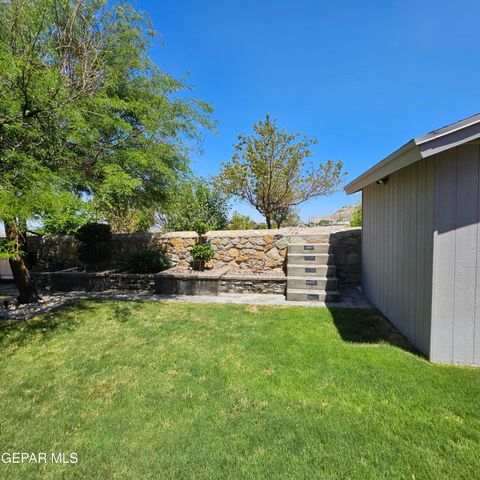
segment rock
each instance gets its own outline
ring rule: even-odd
[[[279,262],[270,258],[268,258],[265,263],[265,266],[268,268],[279,268]]]
[[[281,249],[286,249],[288,245],[288,239],[285,237],[283,237],[281,238],[275,242],[275,246],[280,250]]]
[[[279,255],[277,250],[274,248],[272,248],[272,249],[265,253],[268,258],[277,259],[278,259]]]
[[[361,260],[361,257],[359,253],[352,252],[348,254],[346,258],[346,263],[349,265],[355,265],[360,264]]]
[[[339,266],[344,265],[345,265],[346,261],[346,256],[345,252],[340,251],[336,251],[338,252],[335,252],[334,261],[335,259],[335,265]]]

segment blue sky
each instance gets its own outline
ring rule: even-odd
[[[252,124],[267,112],[276,117],[281,126],[317,138],[319,142],[313,149],[313,161],[343,160],[350,180],[413,137],[480,111],[480,69],[477,37],[480,2],[468,1],[445,2],[399,1],[339,1],[275,0],[210,1],[176,0],[172,1],[137,1],[137,7],[149,13],[156,29],[163,35],[164,48],[155,48],[152,53],[159,66],[179,77],[189,73],[195,96],[212,104],[215,109],[214,117],[218,122],[218,135],[208,134],[203,143],[204,155],[194,155],[193,169],[198,175],[209,176],[217,173],[221,162],[230,159],[238,133],[249,133]],[[343,192],[311,201],[301,208],[301,217],[327,214],[346,204],[355,203],[359,198],[347,197]],[[244,205],[237,210],[260,217]]]

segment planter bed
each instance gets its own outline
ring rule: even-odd
[[[30,272],[40,290],[53,291],[73,291],[100,292],[108,290],[119,291],[154,291],[161,294],[196,295],[218,295],[222,293],[245,293],[284,294],[286,287],[286,276],[281,270],[275,271],[255,271],[232,269],[227,266],[201,272],[175,267],[156,274],[137,274],[110,270],[98,272],[87,272],[74,269],[50,272]]]
[[[115,290],[130,290],[137,291],[141,290],[148,291],[154,291],[154,274],[121,273],[112,273],[110,276],[110,289]]]
[[[218,295],[221,291],[221,279],[225,273],[229,270],[228,266],[200,272],[187,269],[174,267],[154,275],[155,279],[155,292],[162,294],[197,295]]]
[[[283,271],[259,271],[255,272],[247,270],[231,269],[227,266],[220,268],[199,272],[186,269],[174,268],[155,274],[155,289],[157,293],[168,294],[193,295],[218,295],[222,293],[247,293],[284,294],[286,287],[286,277]]]
[[[110,277],[113,271],[90,272],[70,270],[65,271],[43,272],[32,272],[31,275],[40,290],[59,291],[83,291],[98,292],[110,289]]]
[[[75,270],[64,270],[66,271],[46,272],[31,272],[32,277],[40,290],[55,291],[78,291],[99,292],[109,290],[116,290],[120,291],[129,290],[153,290],[154,278],[154,274],[138,274],[118,272],[118,270],[110,270],[98,272],[87,272]]]
[[[221,293],[244,293],[267,294],[285,294],[286,288],[286,277],[283,271],[272,271],[264,272],[262,271],[256,272],[237,270],[231,270],[224,275],[221,280]]]

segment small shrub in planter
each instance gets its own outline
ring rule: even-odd
[[[194,261],[194,268],[200,270],[204,270],[208,262],[214,258],[215,252],[212,246],[208,243],[198,243],[191,248],[190,253]]]
[[[138,251],[130,255],[128,262],[129,269],[134,273],[158,273],[171,267],[171,262],[162,250],[147,249]]]
[[[80,242],[80,245],[78,251],[80,261],[86,265],[88,269],[96,269],[100,263],[104,263],[110,259],[111,253],[111,240],[112,236],[110,226],[106,224],[93,223],[89,223],[79,228],[74,237]]]

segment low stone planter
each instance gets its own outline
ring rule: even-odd
[[[96,272],[64,271],[59,271],[55,272],[32,272],[31,274],[37,285],[41,289],[56,291],[79,291],[100,292],[110,289],[110,271]]]
[[[222,293],[255,294],[284,294],[286,289],[286,276],[281,272],[251,272],[225,266],[203,272],[190,271],[186,269],[173,268],[157,274],[139,274],[119,272],[115,270],[96,272],[87,272],[70,270],[51,272],[30,272],[40,290],[49,291],[81,291],[86,292],[119,291],[154,291],[161,294],[196,295],[218,295]]]
[[[154,282],[154,274],[143,274],[121,273],[114,271],[90,272],[70,271],[46,272],[31,272],[31,276],[35,281],[37,286],[40,290],[55,291],[73,291],[100,292],[108,290],[116,290],[121,291],[129,290],[136,291],[153,290]]]
[[[221,280],[224,274],[229,270],[228,265],[220,268],[198,272],[175,268],[169,269],[154,275],[155,287],[156,292],[162,294],[195,295],[219,295],[221,291]]]
[[[110,289],[115,290],[150,291],[154,291],[154,274],[147,274],[125,273],[112,273],[110,276]]]
[[[257,274],[250,275],[239,272],[228,272],[221,278],[221,293],[238,293],[273,294],[285,294],[287,281],[285,275]]]

